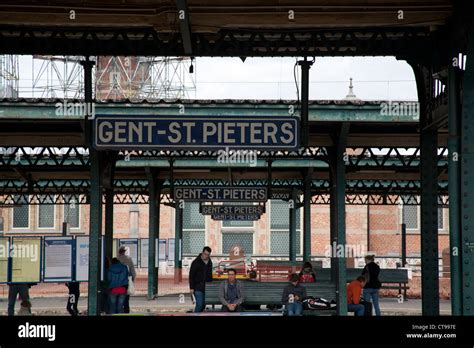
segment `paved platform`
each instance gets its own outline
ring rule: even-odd
[[[187,311],[192,310],[193,306],[190,296],[176,295],[161,296],[157,299],[149,300],[144,296],[133,296],[130,302],[130,306],[133,314],[164,315],[191,315]],[[421,315],[421,300],[417,299],[410,299],[400,304],[397,298],[381,298],[381,307],[382,315]],[[36,298],[31,298],[32,306],[32,310],[35,315],[68,315],[66,308],[67,296],[62,297],[52,297],[48,298],[44,297]],[[441,306],[441,315],[451,315],[450,301],[446,300],[440,300]],[[87,311],[87,297],[80,297],[78,309],[82,312]],[[7,299],[0,299],[0,315],[6,315],[7,311]],[[262,315],[279,315],[279,313],[267,311],[259,313]],[[20,309],[17,301],[16,310]],[[211,315],[221,315],[219,312]]]

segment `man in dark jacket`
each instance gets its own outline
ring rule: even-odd
[[[212,262],[210,258],[211,251],[210,247],[206,246],[196,259],[192,262],[189,274],[189,282],[191,294],[195,299],[195,307],[194,312],[202,312],[205,307],[204,297],[205,289],[205,282],[212,282]]]
[[[364,300],[368,302],[372,302],[376,315],[380,317],[381,313],[379,303],[379,290],[381,286],[381,282],[379,280],[380,267],[374,262],[374,255],[366,255],[365,258],[366,265],[363,270],[362,274],[367,280],[367,281],[363,290],[363,296]]]

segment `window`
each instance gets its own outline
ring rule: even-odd
[[[418,220],[418,212],[419,206],[415,205],[403,205],[403,220],[402,222],[406,224],[406,228],[408,229],[412,229],[416,230],[419,229]]]
[[[195,202],[185,202],[183,210],[183,237],[182,241],[183,245],[183,254],[191,254],[195,255],[200,253],[205,245],[205,218],[199,211],[199,203]]]
[[[403,223],[405,223],[407,229],[418,230],[422,227],[419,223],[420,209],[421,209],[419,205],[403,205]],[[444,217],[443,212],[444,212],[443,208],[438,208],[438,229],[443,230],[444,228]]]
[[[55,228],[55,209],[54,200],[52,196],[48,195],[42,195],[38,197],[40,202],[41,202],[38,206],[38,228]]]
[[[196,255],[200,253],[205,245],[205,231],[183,231],[183,254],[189,254]]]
[[[245,232],[223,232],[222,235],[222,254],[228,254],[233,246],[239,246],[243,251],[244,255],[249,255],[253,254],[253,233]]]
[[[290,242],[289,229],[289,202],[278,200],[272,200],[270,203],[270,227],[271,231],[270,242],[270,251],[272,255],[288,255],[289,253]],[[301,253],[300,243],[301,235],[300,209],[297,209],[296,216],[296,234],[297,254]]]
[[[13,208],[13,212],[12,227],[15,228],[29,228],[29,207],[28,200],[27,196],[14,196],[14,201],[21,205],[22,206],[15,207]]]
[[[438,229],[443,230],[445,228],[444,225],[444,219],[443,212],[444,212],[443,208],[438,208]]]
[[[71,228],[80,228],[80,205],[78,204],[79,200],[77,196],[65,195],[64,198],[64,209],[63,222],[67,222]]]

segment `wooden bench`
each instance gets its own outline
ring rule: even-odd
[[[406,300],[406,293],[409,288],[408,284],[409,280],[408,275],[408,270],[404,269],[380,269],[379,279],[382,284],[382,289],[398,289],[400,295],[403,289],[403,295]],[[331,272],[329,268],[324,269],[316,270],[316,275],[317,281],[330,281],[331,277]],[[348,268],[346,270],[347,282],[350,282],[355,279],[362,274],[362,268]]]
[[[286,278],[293,272],[299,273],[302,266],[302,262],[278,261],[264,261],[258,261],[257,266],[259,281],[262,281],[262,276],[266,276],[271,279],[272,277],[282,279]],[[382,284],[382,289],[397,289],[400,295],[403,291],[404,300],[407,298],[408,282],[409,282],[408,273],[406,269],[380,269],[379,279]],[[331,270],[328,268],[319,268],[320,264],[316,261],[312,261],[314,271],[315,270],[317,281],[331,281]],[[362,268],[346,268],[347,282],[349,282],[355,279],[362,274]]]
[[[281,281],[286,281],[291,273],[298,273],[301,271],[303,263],[300,261],[295,262],[287,261],[271,261],[261,260],[263,261],[258,261],[256,269],[258,276],[259,281],[262,281],[262,278],[267,281],[273,279]],[[322,269],[322,261],[311,261],[313,268],[316,272],[320,269]]]
[[[245,300],[244,305],[282,305],[281,300],[284,287],[289,283],[287,282],[265,282],[243,281],[245,288]],[[304,285],[307,290],[307,295],[311,296],[324,298],[330,301],[336,298],[336,292],[335,285],[327,281],[323,281],[316,283],[305,283]],[[206,284],[205,299],[206,305],[212,305],[213,307],[221,304],[219,298],[219,288],[221,281],[214,281]],[[335,315],[335,309],[329,309],[327,310],[305,310],[303,314],[306,315]]]
[[[302,264],[301,262],[280,261],[258,261],[256,266],[259,281],[262,281],[262,277],[266,279],[276,278],[280,280],[286,280],[291,273],[296,272],[300,272]]]

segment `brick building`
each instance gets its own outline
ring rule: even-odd
[[[266,205],[266,211],[258,221],[214,221],[208,216],[204,216],[199,213],[199,203],[185,203],[183,213],[183,255],[188,256],[197,254],[204,244],[211,246],[215,254],[228,254],[230,247],[235,244],[242,245],[246,255],[280,257],[288,256],[289,246],[289,221],[288,202],[277,200],[269,200]],[[348,205],[346,219],[347,242],[358,250],[375,252],[379,256],[388,256],[395,257],[401,255],[401,222],[405,221],[407,228],[407,257],[420,257],[420,225],[419,206]],[[49,204],[25,205],[9,208],[0,208],[0,233],[4,236],[38,236],[59,235],[62,230],[63,222],[68,222],[70,235],[83,235],[88,233],[89,225],[89,206],[73,203],[67,204]],[[148,238],[148,204],[117,204],[114,208],[114,238]],[[325,256],[330,248],[330,222],[328,205],[311,205],[311,252],[313,256]],[[162,204],[160,222],[160,239],[174,238],[174,226],[175,222],[174,209]],[[449,247],[448,209],[439,208],[439,252]],[[302,212],[298,211],[297,220],[297,231],[298,255],[302,249]]]

